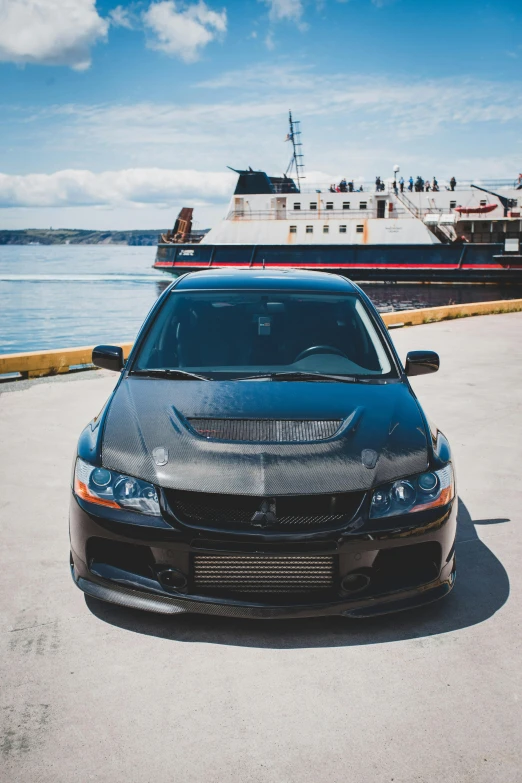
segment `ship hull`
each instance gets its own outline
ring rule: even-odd
[[[504,245],[494,244],[374,245],[291,245],[159,244],[154,267],[177,274],[201,269],[246,266],[259,268],[273,266],[327,271],[344,274],[354,280],[372,280],[474,282],[522,282],[522,256],[518,254],[503,254]]]

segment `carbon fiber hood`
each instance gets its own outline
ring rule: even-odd
[[[169,488],[208,492],[264,496],[331,493],[369,489],[375,485],[426,469],[428,462],[427,439],[419,408],[408,387],[404,383],[362,384],[253,381],[229,382],[174,381],[127,377],[120,384],[110,404],[105,425],[102,448],[102,465]],[[342,420],[343,424],[333,437],[317,442],[283,443],[253,443],[212,440],[195,433],[186,422],[189,418],[220,419]],[[152,453],[158,446],[168,450],[168,462],[161,467],[155,463]],[[365,450],[374,450],[374,467],[366,467],[361,454]]]

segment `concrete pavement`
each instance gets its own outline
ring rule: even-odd
[[[408,349],[431,348],[441,352],[441,372],[413,380],[426,411],[449,436],[456,455],[460,506],[457,585],[448,599],[421,610],[369,621],[323,620],[276,622],[237,621],[210,617],[149,615],[88,600],[72,585],[68,565],[67,515],[70,471],[76,439],[83,425],[100,409],[116,378],[103,372],[23,384],[0,385],[0,598],[1,734],[0,781],[62,783],[72,780],[123,783],[322,783],[432,783],[443,780],[471,783],[522,782],[521,606],[522,590],[522,498],[520,472],[522,461],[522,313],[441,322],[392,332],[402,357]]]

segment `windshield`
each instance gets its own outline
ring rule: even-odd
[[[237,291],[173,291],[166,299],[155,319],[132,366],[132,371],[184,370],[214,378],[230,378],[284,372],[320,373],[361,377],[396,377],[388,349],[372,320],[362,300],[356,295],[337,295],[293,292]]]

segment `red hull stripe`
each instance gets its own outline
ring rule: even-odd
[[[354,269],[421,269],[430,270],[447,269],[451,270],[464,269],[507,269],[503,264],[464,264],[460,266],[456,264],[439,264],[435,265],[423,264],[411,264],[377,263],[360,265],[350,264],[344,265],[340,264],[324,263],[315,265],[305,264],[283,264],[266,264],[266,268],[286,268],[319,269],[330,268],[347,270]],[[236,262],[218,263],[210,265],[206,264],[196,264],[192,262],[177,262],[155,262],[154,267],[168,268],[187,267],[202,269],[237,267],[243,267],[257,269],[262,269],[262,265],[256,263],[251,267],[245,262]],[[522,265],[506,265],[510,269],[522,269]]]

